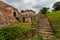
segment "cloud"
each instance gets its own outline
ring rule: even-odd
[[[48,7],[52,9],[52,6],[55,2],[60,1],[60,0],[1,0],[15,7],[19,10],[22,10],[29,9],[33,10],[37,12],[38,11],[43,7]]]

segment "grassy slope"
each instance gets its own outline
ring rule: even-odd
[[[19,27],[27,31],[30,30],[34,29],[31,27],[32,25],[28,23],[18,23],[14,25],[12,25],[12,27],[16,27],[14,26]]]
[[[60,38],[60,11],[55,11],[57,12],[47,13],[46,15],[52,25],[52,26],[56,33],[55,34],[56,37],[59,38]]]
[[[22,35],[20,34],[26,34],[28,31],[33,29],[32,25],[28,23],[16,23],[16,24],[3,27],[4,28],[0,28],[0,40],[13,40],[17,37]]]

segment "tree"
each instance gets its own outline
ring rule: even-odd
[[[44,6],[41,10],[42,15],[43,14],[46,14],[49,8],[45,7]]]
[[[23,10],[21,10],[21,12],[26,12]]]
[[[60,10],[60,2],[57,2],[53,5],[54,11],[56,11]]]

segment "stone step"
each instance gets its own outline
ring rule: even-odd
[[[52,30],[52,28],[36,28],[39,30]]]
[[[43,34],[45,35],[41,34],[39,35],[43,37],[41,38],[48,39],[54,38],[54,36],[52,35],[47,35]]]
[[[49,35],[53,35],[55,33],[49,32],[38,32],[41,34]]]
[[[48,35],[44,34],[40,34],[43,38],[43,36],[46,37],[52,36],[54,35],[46,34]]]
[[[40,31],[49,32],[53,32],[53,30],[37,30]]]
[[[49,27],[49,26],[39,25],[36,26],[39,27]],[[51,28],[52,27],[50,27],[50,28]]]
[[[42,36],[43,40],[51,40],[55,37],[54,36],[50,37],[49,36],[47,37],[43,37]]]
[[[37,29],[51,29],[53,28],[45,27],[37,27]]]
[[[52,29],[38,29],[36,30],[40,30],[47,31]]]
[[[45,31],[41,30],[42,31],[38,30],[37,32],[54,32],[52,30],[48,31],[47,31],[43,30]]]
[[[54,35],[48,34],[39,34],[42,36],[52,36]]]
[[[42,36],[42,37],[50,39],[54,37],[55,36],[49,36],[51,35],[47,36]]]

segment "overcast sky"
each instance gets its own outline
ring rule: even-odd
[[[50,7],[48,8],[52,9],[52,6],[55,2],[60,1],[60,0],[1,0],[15,7],[19,10],[22,10],[29,9],[33,10],[37,12],[38,11],[43,7]]]

